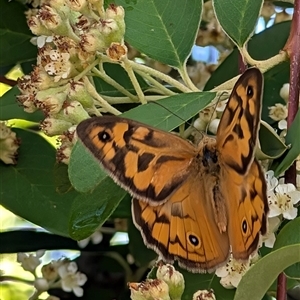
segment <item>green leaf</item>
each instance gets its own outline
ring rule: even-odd
[[[276,168],[274,172],[276,177],[277,176],[278,176],[288,169],[298,156],[300,153],[300,109],[299,109],[295,118],[290,128],[288,129],[286,137],[286,142],[290,147],[289,152],[288,150],[287,154],[281,162]]]
[[[17,133],[17,137],[21,139],[21,145],[19,151],[19,156],[17,165],[13,166],[4,165],[0,160],[0,201],[2,205],[14,213],[48,230],[61,235],[69,236],[68,225],[70,210],[73,200],[78,193],[73,190],[65,194],[61,194],[56,191],[56,186],[54,180],[53,170],[55,163],[55,149],[43,138],[35,133],[19,129],[13,129]]]
[[[159,256],[152,250],[147,248],[144,243],[142,238],[141,233],[135,226],[132,221],[133,220],[128,220],[128,227],[129,245],[129,249],[135,260],[135,261],[139,267],[149,267],[149,263]]]
[[[41,111],[39,111],[32,113],[28,113],[24,111],[23,107],[18,104],[16,98],[16,96],[20,94],[20,93],[17,87],[13,87],[0,98],[0,120],[18,119],[22,119],[30,121],[37,122],[41,121],[43,119],[43,115]]]
[[[132,216],[131,211],[131,201],[132,197],[128,194],[125,195],[125,196],[114,211],[111,216],[112,219],[117,218],[122,218],[122,219],[126,218],[131,219]]]
[[[86,192],[91,191],[107,177],[107,173],[100,168],[100,164],[96,161],[95,157],[88,151],[83,144],[79,140],[74,146],[71,153],[68,171],[70,180],[72,184],[77,191],[85,193]]]
[[[272,159],[280,157],[285,151],[286,151],[287,147],[282,141],[273,128],[264,121],[261,121],[259,133],[259,137],[260,145],[261,149],[256,149],[256,155],[258,159]]]
[[[189,55],[194,44],[195,38],[199,28],[202,8],[202,1],[198,0],[191,0],[187,1],[177,0],[170,1],[152,0],[141,0],[135,1],[117,0],[116,3],[123,6],[125,10],[125,17],[126,27],[125,40],[134,47],[143,53],[156,60],[180,69]]]
[[[216,92],[196,92],[192,93],[186,93],[168,97],[158,101],[157,102],[149,103],[145,105],[141,105],[133,109],[126,112],[121,115],[127,118],[142,122],[155,127],[166,131],[170,131],[182,124],[194,116],[205,107],[214,100],[216,96]]]
[[[274,250],[282,248],[288,245],[300,244],[300,236],[299,232],[300,224],[300,217],[297,218],[289,222],[282,228],[277,237],[274,246]],[[300,262],[289,267],[284,271],[287,276],[300,280]]]
[[[300,261],[300,243],[294,245],[286,246],[280,249],[276,250],[265,256],[260,259],[256,264],[252,266],[242,278],[237,288],[234,300],[245,300],[243,299],[261,300],[272,284],[276,279],[279,274],[288,267]]]
[[[71,209],[69,227],[70,236],[78,241],[89,236],[100,226],[105,222],[116,208],[120,202],[126,195],[125,191],[114,183],[111,178],[105,177],[98,185],[92,193],[82,193],[74,199]]]
[[[232,0],[228,1],[220,0],[213,0],[213,4],[216,16],[223,29],[226,33],[238,47],[242,47],[249,39],[255,28],[260,12],[263,2],[262,0],[251,1],[247,0]]]
[[[0,26],[0,66],[6,66],[12,64],[20,63],[35,58],[37,53],[37,47],[31,44],[30,40],[33,36],[29,29],[26,21],[25,12],[26,8],[20,3],[16,1],[12,1],[0,0],[1,11]]]

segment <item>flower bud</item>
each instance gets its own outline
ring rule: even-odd
[[[66,87],[65,85],[64,87],[52,88],[48,88],[50,89],[39,91],[36,95],[35,99],[36,97],[35,103],[37,107],[43,110],[46,115],[52,114],[52,115],[57,113],[62,109],[63,105],[67,98]]]
[[[44,278],[36,278],[34,282],[34,287],[39,291],[43,292],[48,290],[49,289],[49,285],[48,281]]]
[[[115,41],[119,41],[119,39],[121,39],[120,42],[123,39],[125,31],[125,20],[124,22],[125,13],[124,9],[122,6],[118,6],[114,4],[110,4],[106,10],[105,14],[106,20],[112,19],[112,20],[116,21],[117,25],[118,25],[118,29],[120,36],[117,40],[113,40]]]
[[[17,155],[17,148],[18,150],[20,144],[20,140],[16,137],[16,133],[6,126],[4,122],[0,122],[0,160],[1,160],[6,164],[16,164],[17,160],[16,161]]]
[[[210,123],[208,129],[209,131],[215,135],[216,135],[217,131],[220,121],[220,119],[213,119]]]
[[[285,100],[286,103],[288,103],[289,99],[289,91],[290,85],[289,83],[285,83],[280,90],[280,97]]]
[[[160,279],[167,283],[169,288],[169,294],[172,300],[179,299],[181,299],[181,297],[184,291],[185,285],[184,278],[182,274],[176,270],[175,269],[172,265],[168,264],[163,264],[158,267],[156,275],[157,279]]]
[[[105,42],[102,35],[97,28],[93,28],[84,34],[80,36],[81,40],[80,43],[80,47],[85,51],[89,53],[93,53],[97,51],[103,52],[104,51],[106,47]]]
[[[131,299],[134,300],[151,300],[155,299],[166,300],[170,300],[169,291],[168,285],[162,280],[156,279],[149,279],[145,281],[140,283],[129,283],[129,287],[131,292]]]
[[[52,34],[51,30],[48,29],[42,24],[40,19],[36,16],[32,16],[28,19],[27,23],[29,27],[29,28],[34,35],[40,36],[45,35],[45,36],[49,36]]]
[[[89,108],[93,107],[94,101],[93,97],[87,92],[84,82],[80,81],[74,82],[76,81],[74,81],[70,83],[70,89],[68,94],[68,98],[71,100],[80,102],[84,108]]]
[[[216,300],[216,298],[214,294],[214,292],[211,288],[211,290],[198,290],[195,294],[194,292],[193,297],[192,299],[195,300]]]
[[[72,101],[68,103],[65,106],[56,116],[59,119],[64,120],[73,124],[78,124],[82,121],[88,118],[89,118],[89,116],[87,112],[83,107],[78,101]]]
[[[201,118],[197,118],[194,122],[193,125],[197,130],[201,131],[205,131],[207,123],[202,119]]]
[[[51,136],[53,136],[61,134],[73,125],[72,123],[62,119],[59,119],[51,117],[48,117],[44,119],[40,126],[43,131],[46,135]]]
[[[216,118],[216,113],[214,108],[212,107],[208,107],[206,108],[201,111],[200,110],[199,116],[203,121],[207,123],[211,121],[211,120]]]

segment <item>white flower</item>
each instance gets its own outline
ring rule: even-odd
[[[267,186],[267,196],[269,200],[276,196],[275,195],[274,191],[276,187],[278,184],[278,180],[274,175],[274,171],[272,170],[270,170],[266,172],[265,175]]]
[[[215,274],[219,277],[221,277],[220,281],[221,285],[228,289],[236,288],[238,285],[242,277],[247,271],[250,267],[250,259],[246,262],[243,263],[236,260],[232,257],[230,257],[230,258],[226,265],[217,269]]]
[[[82,297],[83,295],[83,290],[80,286],[84,285],[87,280],[87,278],[85,274],[78,272],[77,271],[77,264],[74,262],[69,262],[71,263],[64,264],[58,268],[58,273],[61,278],[61,284],[62,288],[65,292],[69,292],[73,291],[74,294],[78,297]]]
[[[279,121],[287,118],[288,110],[287,111],[287,106],[280,103],[276,103],[275,106],[273,106],[269,107],[269,117],[274,120],[277,121]]]
[[[50,60],[52,61],[47,64],[46,64],[44,68],[48,75],[53,75],[54,77],[54,82],[58,82],[61,79],[65,79],[70,75],[72,66],[70,60],[70,54],[68,53],[59,52],[58,50],[50,50],[49,55]]]
[[[266,247],[271,248],[273,248],[276,238],[275,233],[277,230],[281,222],[279,218],[278,217],[274,217],[272,218],[268,218],[268,220],[267,233],[262,237],[262,241]]]
[[[88,245],[90,241],[95,245],[100,243],[103,239],[103,235],[101,231],[100,230],[96,230],[93,234],[85,239],[78,241],[77,240],[78,245],[80,248],[84,248]]]
[[[33,274],[37,266],[41,263],[40,258],[41,257],[44,255],[45,251],[44,250],[40,250],[35,253],[36,254],[32,254],[18,253],[17,256],[17,262],[21,263],[22,268],[26,271],[32,272]]]
[[[282,214],[285,219],[294,219],[297,215],[297,208],[294,207],[294,204],[298,203],[300,200],[300,191],[297,191],[295,186],[294,185],[289,183],[290,184],[281,184],[276,187],[274,195],[272,197],[268,197],[270,211],[269,213],[269,217],[273,217],[278,216]]]

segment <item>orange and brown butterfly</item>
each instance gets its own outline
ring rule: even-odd
[[[230,252],[235,259],[246,260],[257,249],[261,233],[266,234],[266,219],[268,208],[264,175],[254,155],[260,120],[263,83],[263,76],[257,68],[247,70],[238,80],[233,89],[219,124],[216,139],[206,136],[195,146],[177,136],[135,121],[119,117],[109,116],[91,118],[80,123],[77,128],[78,137],[115,181],[132,195],[132,214],[135,225],[141,231],[145,244],[157,252],[165,261],[171,263],[176,259],[180,266],[194,272],[211,272],[228,261]]]

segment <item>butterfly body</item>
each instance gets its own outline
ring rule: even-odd
[[[262,75],[257,69],[249,69],[236,83],[220,122],[216,139],[206,136],[195,146],[189,142],[173,134],[165,132],[138,122],[118,117],[98,117],[85,120],[77,126],[78,137],[97,159],[113,179],[133,196],[132,205],[132,214],[135,225],[141,231],[145,244],[156,251],[166,262],[178,261],[179,265],[193,272],[211,272],[226,262],[231,252],[236,259],[246,260],[257,248],[260,234],[266,233],[266,216],[268,209],[264,176],[254,156],[261,107]]]

